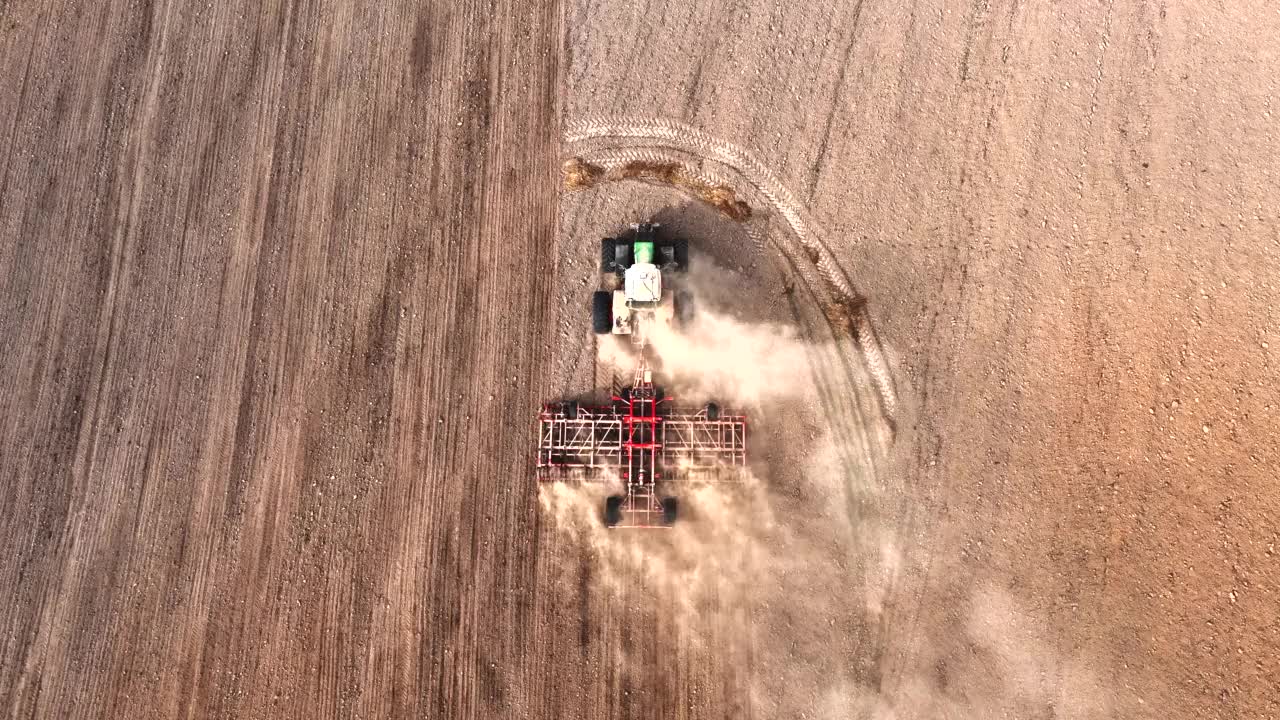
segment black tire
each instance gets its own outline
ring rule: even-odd
[[[655,263],[661,268],[665,270],[677,270],[676,265],[675,246],[670,244],[656,245],[656,254]]]
[[[663,511],[663,524],[667,526],[671,526],[675,524],[678,516],[678,500],[674,497],[668,497],[662,499],[661,503]]]
[[[621,496],[609,496],[606,500],[603,520],[606,527],[615,527],[621,520],[621,508],[624,498]]]
[[[716,421],[720,419],[721,409],[719,405],[713,402],[707,404],[705,408],[708,421]]]
[[[592,307],[592,323],[593,331],[597,334],[611,334],[613,324],[612,309],[612,293],[605,291],[597,291],[593,294]]]
[[[604,238],[601,242],[601,256],[600,269],[602,273],[609,273],[616,272],[616,246],[618,241],[612,238]]]
[[[620,274],[625,272],[630,267],[633,262],[633,244],[624,240],[615,240],[613,272]]]
[[[689,255],[688,241],[685,239],[676,239],[673,244],[675,249],[675,259],[676,269],[681,272],[688,271]]]
[[[686,328],[691,324],[694,311],[694,304],[692,296],[686,292],[679,291],[674,294],[675,314],[676,323],[681,329]]]
[[[579,404],[575,401],[569,401],[564,404],[564,413],[566,417],[571,420],[577,420],[579,413]]]

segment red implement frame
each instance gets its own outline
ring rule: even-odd
[[[537,467],[539,480],[556,480],[574,476],[590,480],[620,479],[625,486],[617,527],[664,527],[668,524],[660,494],[673,494],[674,484],[693,478],[713,480],[737,477],[733,469],[746,466],[746,417],[727,413],[711,420],[706,409],[691,412],[674,408],[669,397],[660,397],[649,370],[642,364],[630,388],[613,394],[611,407],[579,407],[571,402],[547,405],[540,415]]]

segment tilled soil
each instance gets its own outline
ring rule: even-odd
[[[532,591],[537,513],[529,462],[530,420],[544,395],[537,381],[546,362],[557,209],[561,18],[554,4],[424,6],[297,3],[138,4],[8,3],[0,7],[3,268],[0,529],[6,551],[0,555],[0,704],[6,717],[476,717],[503,714],[514,685],[554,668],[530,634],[543,599]]]
[[[6,717],[1270,717],[1280,715],[1276,374],[1280,175],[1273,104],[1280,16],[1260,2],[1193,7],[1171,3],[843,3],[831,7],[738,3],[257,4],[110,3],[89,7],[54,1],[0,5],[0,463],[0,700]],[[589,392],[600,374],[585,315],[599,236],[651,215],[692,239],[728,291],[709,305],[750,327],[795,327],[817,389],[790,407],[765,406],[753,427],[762,505],[736,525],[697,505],[678,543],[600,535],[554,509],[533,479],[534,414],[542,401]],[[678,119],[753,153],[801,200],[862,297],[892,371],[897,404],[887,415],[866,377],[832,373],[821,311],[790,283],[799,271],[753,245],[742,226],[674,190],[619,182],[561,197],[562,128],[601,115]]]

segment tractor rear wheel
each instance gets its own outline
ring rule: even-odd
[[[592,326],[595,334],[609,334],[612,330],[613,323],[612,310],[612,293],[605,291],[597,291],[593,293],[592,304]]]
[[[694,306],[693,299],[690,293],[682,291],[678,291],[674,294],[675,316],[677,324],[681,329],[685,329],[691,324],[694,311]]]
[[[606,499],[604,517],[604,523],[606,527],[613,527],[619,524],[621,520],[621,508],[624,498],[621,496],[610,496]]]

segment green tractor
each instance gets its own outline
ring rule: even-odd
[[[662,240],[657,235],[659,225],[652,223],[632,225],[630,231],[617,238],[605,238],[601,245],[601,272],[607,277],[606,284],[610,289],[596,291],[593,296],[592,317],[593,330],[597,334],[631,335],[637,343],[644,344],[643,334],[649,322],[669,325],[685,322],[693,308],[686,294],[664,285],[664,274],[684,273],[688,265],[688,243],[682,239]]]

